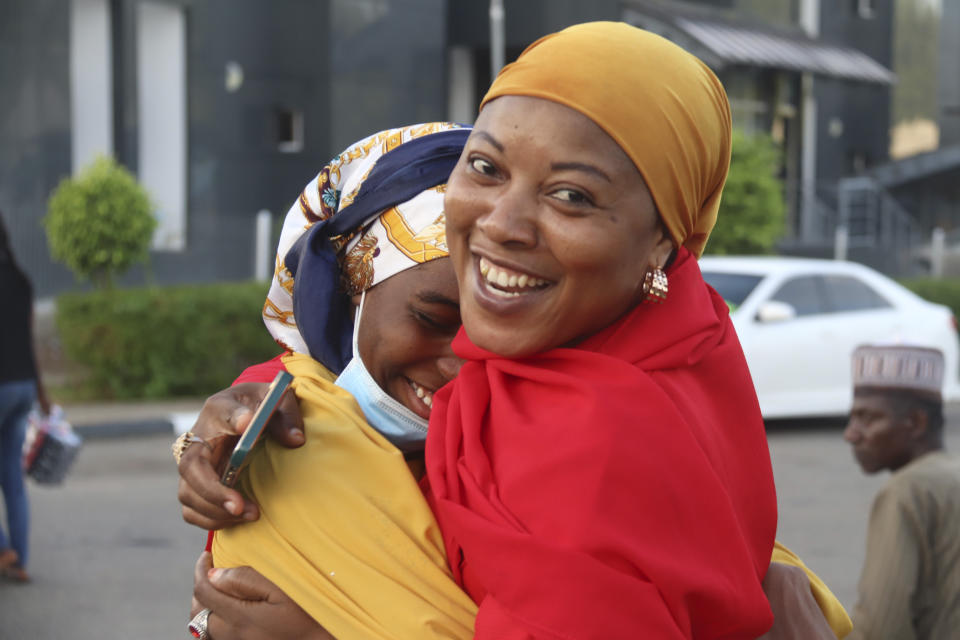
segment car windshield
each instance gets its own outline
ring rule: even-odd
[[[754,289],[763,277],[758,275],[738,273],[704,271],[702,275],[708,284],[712,286],[732,309],[738,307]]]

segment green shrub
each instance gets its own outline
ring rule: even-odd
[[[64,178],[51,194],[44,223],[52,257],[72,270],[79,280],[92,279],[98,287],[111,288],[114,277],[122,274],[133,265],[147,259],[152,234],[157,224],[147,193],[131,174],[111,158],[101,155],[74,178]]]
[[[782,183],[776,176],[780,163],[780,151],[770,138],[762,135],[749,136],[737,130],[733,130],[731,164],[722,197],[717,223],[706,246],[706,253],[721,255],[771,253],[783,233],[785,217],[785,205]]]
[[[935,303],[943,304],[951,309],[955,317],[960,318],[960,278],[934,278],[918,278],[904,279],[900,281],[904,286],[925,299]]]
[[[213,285],[145,288],[65,294],[57,299],[56,323],[66,355],[85,370],[84,385],[94,398],[129,398],[207,395],[228,385],[245,367],[281,353],[262,323],[261,312],[267,289],[266,283],[221,283]]]

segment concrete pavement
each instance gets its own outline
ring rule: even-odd
[[[792,421],[768,424],[768,438],[777,485],[780,516],[778,536],[818,572],[846,606],[851,607],[856,599],[856,585],[862,560],[867,517],[873,497],[888,475],[863,476],[842,438],[841,422]],[[141,499],[153,504],[153,513],[166,513],[155,525],[162,529],[177,524],[168,534],[179,542],[170,545],[178,549],[176,581],[183,581],[196,555],[196,536],[182,530],[175,498],[176,474],[168,454],[177,421],[184,430],[192,425],[204,399],[196,398],[166,402],[110,403],[66,406],[66,414],[83,436],[90,439],[64,490],[35,487],[38,511],[45,511],[43,499],[67,498],[62,506],[85,499],[85,491],[95,488],[120,492],[125,486],[137,493],[140,482],[163,484],[163,490],[142,488]],[[954,452],[960,451],[960,405],[947,406],[947,449]],[[148,505],[134,500],[122,511],[139,514],[130,520],[150,522]],[[179,586],[176,602],[170,602],[164,617],[179,612],[188,584]],[[50,516],[38,513],[37,524],[52,521],[57,510],[50,504]],[[103,501],[104,508],[118,499],[116,495]],[[40,573],[57,572],[52,566],[41,569]],[[170,556],[164,556],[154,567],[170,561]],[[55,546],[53,539],[36,547]],[[92,523],[90,537],[100,528]],[[125,478],[116,477],[122,471],[130,476]],[[0,625],[0,638],[7,638]],[[111,510],[104,522],[115,516]]]
[[[204,397],[169,400],[64,404],[64,415],[86,442],[63,485],[42,485],[27,481],[31,510],[31,556],[28,568],[34,581],[24,586],[0,581],[0,640],[83,640],[116,637],[137,637],[145,640],[190,637],[186,631],[193,565],[205,541],[205,533],[183,523],[176,498],[177,474],[169,449],[176,433],[191,428],[203,404]]]
[[[178,399],[70,404],[64,404],[64,416],[83,438],[98,437],[180,433],[189,429],[194,423],[202,407],[205,398],[176,398]]]
[[[172,434],[145,434],[137,436],[91,438],[85,445],[70,476],[62,486],[50,487],[29,483],[33,525],[30,569],[35,581],[26,587],[0,582],[0,640],[91,640],[118,637],[164,640],[189,637],[185,630],[192,580],[192,567],[204,542],[204,533],[182,522],[176,498],[177,475],[169,450]],[[798,423],[771,425],[769,438],[780,507],[779,536],[819,573],[847,607],[852,606],[861,563],[870,502],[887,475],[865,476],[859,472],[837,425]],[[955,413],[950,419],[947,448],[960,452],[960,426]],[[123,416],[118,409],[90,410],[91,417]]]
[[[51,486],[28,482],[31,511],[31,555],[28,567],[34,582],[23,586],[0,580],[0,640],[95,640],[103,638],[137,638],[141,640],[173,640],[190,637],[186,630],[194,564],[205,543],[205,532],[183,523],[176,497],[178,476],[170,453],[170,433],[115,437],[100,437],[88,439],[64,484]]]

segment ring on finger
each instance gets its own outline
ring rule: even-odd
[[[213,446],[205,440],[188,431],[180,435],[174,442],[172,446],[172,451],[176,464],[179,465],[180,460],[183,455],[190,446],[195,443],[199,443],[205,446],[213,452]]]
[[[211,612],[210,608],[204,608],[192,618],[188,625],[188,630],[195,639],[202,640],[209,640],[210,637],[208,631],[208,619]]]

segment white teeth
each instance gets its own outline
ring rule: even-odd
[[[432,407],[432,392],[424,388],[412,381],[410,381],[410,385],[414,390],[418,398],[420,398],[427,407]]]
[[[545,285],[547,281],[525,274],[510,273],[493,265],[483,257],[479,262],[479,269],[482,277],[489,283],[496,286],[489,289],[500,297],[515,297],[521,293],[515,291],[511,292],[496,289],[512,288],[539,287]]]

